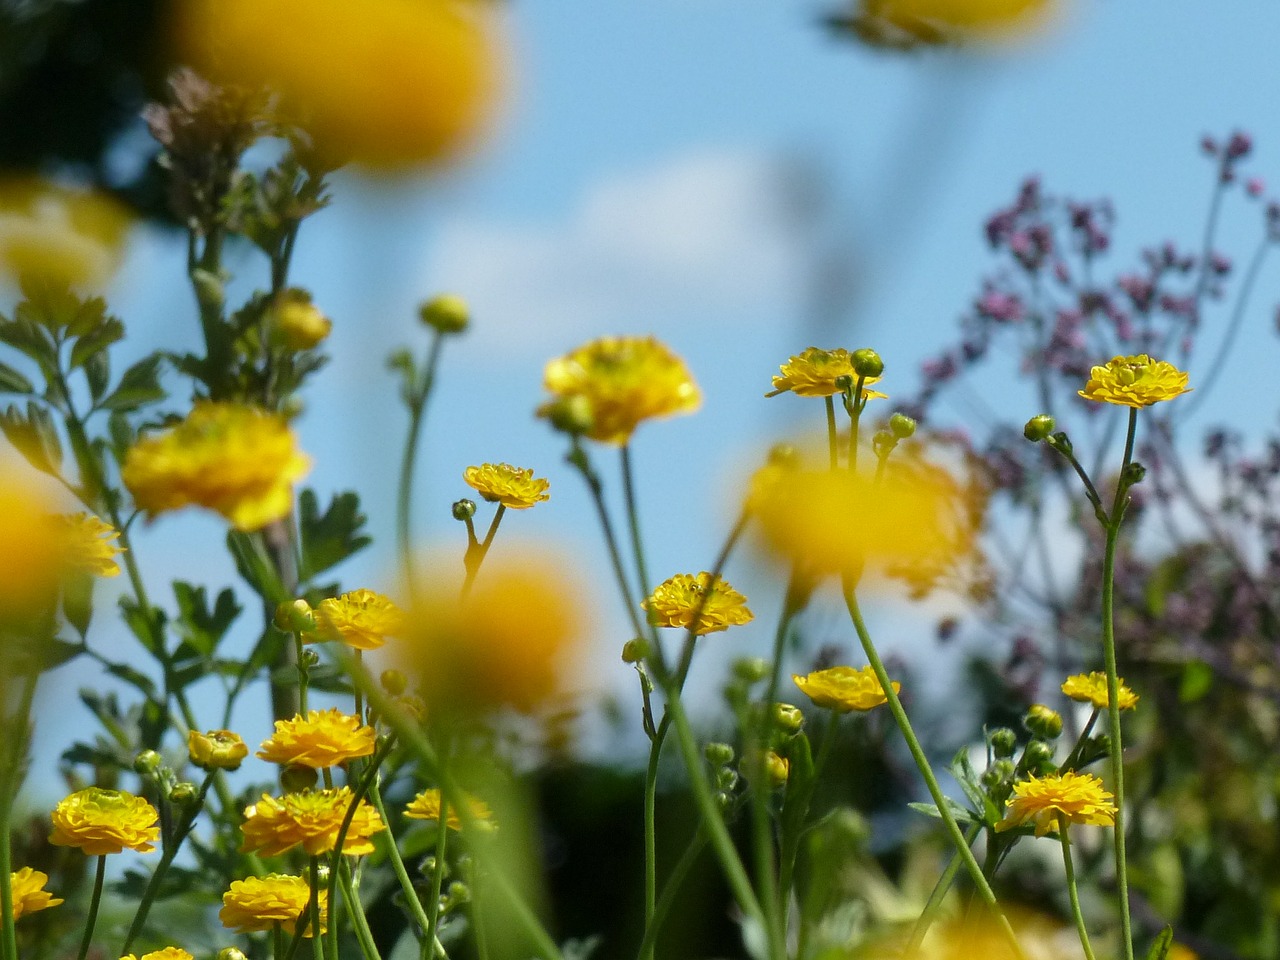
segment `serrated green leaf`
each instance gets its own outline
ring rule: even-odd
[[[134,601],[127,597],[121,597],[119,602],[125,623],[144,647],[154,656],[160,657],[166,620],[166,616],[163,610],[153,607],[149,612],[145,611]]]
[[[982,822],[973,812],[959,804],[949,797],[945,797],[947,808],[957,822]],[[911,802],[907,805],[912,809],[938,819],[942,819],[942,815],[935,803],[927,802]]]
[[[8,440],[35,469],[53,475],[59,475],[62,458],[62,446],[51,416],[45,409],[33,401],[29,401],[25,413],[12,404],[0,416],[0,429]]]
[[[113,664],[105,668],[107,672],[133,686],[150,699],[156,695],[156,684],[148,677],[136,669],[126,664]]]
[[[0,325],[0,341],[10,346],[47,367],[53,364],[55,351],[53,341],[47,332],[25,317],[17,317]]]
[[[371,537],[361,531],[367,518],[360,512],[358,496],[353,492],[340,493],[333,498],[323,515],[319,514],[317,497],[313,489],[302,490],[299,505],[299,529],[301,552],[299,578],[304,584],[372,543]]]
[[[21,373],[10,366],[0,363],[0,393],[6,393],[29,394],[34,392],[34,385]]]
[[[92,401],[96,404],[102,397],[105,392],[110,380],[110,366],[109,351],[104,350],[95,354],[86,361],[84,368],[87,382],[89,386]]]
[[[160,354],[151,354],[129,367],[122,376],[119,384],[113,392],[99,404],[101,408],[114,411],[125,411],[132,410],[164,398],[165,392],[158,382],[163,358]]]
[[[123,339],[125,332],[124,325],[118,319],[108,318],[99,326],[77,340],[72,348],[70,356],[70,369],[74,370],[102,351],[107,349],[110,345]]]
[[[173,586],[179,612],[173,624],[185,646],[193,653],[205,657],[211,656],[233,622],[243,609],[236,602],[232,589],[227,588],[220,592],[211,610],[209,606],[205,587],[196,587],[181,581],[174,581]],[[183,651],[181,646],[174,656],[181,656]]]
[[[251,535],[231,529],[227,535],[227,546],[235,562],[238,573],[263,599],[272,604],[280,603],[292,598],[286,596],[278,574],[264,555],[257,548]]]

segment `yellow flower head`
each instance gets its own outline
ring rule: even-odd
[[[584,434],[591,439],[619,446],[628,443],[637,426],[645,420],[692,412],[701,404],[700,392],[684,362],[654,337],[608,337],[595,340],[560,358],[551,361],[544,370],[544,386],[557,400],[539,407],[538,416],[550,416],[558,401],[583,400],[588,422]]]
[[[852,355],[848,350],[841,348],[828,351],[814,347],[810,347],[780,366],[780,374],[771,378],[774,389],[765,396],[771,397],[788,391],[803,397],[827,397],[843,392],[836,382],[839,377],[849,376],[856,384],[857,376],[854,370]],[[877,376],[865,378],[863,395],[872,398],[887,399],[887,394],[864,388],[883,379]]]
[[[251,88],[270,87],[283,97],[283,109],[309,129],[322,156],[337,164],[350,159],[380,167],[446,160],[471,142],[487,121],[497,94],[499,51],[489,6],[452,0],[368,0],[355,5],[341,0],[196,0],[176,6],[178,42],[188,62],[217,81]]]
[[[140,960],[194,960],[193,955],[183,949],[171,946],[144,954]],[[132,953],[120,958],[120,960],[139,960]]]
[[[284,766],[294,764],[321,769],[343,764],[353,758],[371,755],[376,747],[376,734],[372,727],[362,724],[358,717],[331,708],[323,711],[309,711],[305,717],[297,716],[291,720],[276,721],[274,736],[263,742],[256,756],[269,762]]]
[[[341,788],[291,793],[277,799],[265,794],[260,801],[246,809],[241,850],[274,856],[300,845],[312,856],[331,852],[335,846],[341,825],[353,798],[352,790],[345,786]],[[362,799],[352,819],[342,847],[343,854],[361,856],[374,851],[370,836],[386,828],[374,807]]]
[[[59,286],[101,286],[113,275],[119,263],[121,247],[129,226],[129,218],[124,208],[105,195],[75,190],[31,177],[0,179],[0,273],[24,280],[39,280]]]
[[[308,912],[311,891],[308,881],[300,876],[273,874],[233,881],[223,896],[223,905],[219,912],[219,918],[224,927],[239,933],[271,931],[278,922],[290,933],[295,929],[297,920]],[[328,904],[328,890],[323,888],[319,891],[320,933],[327,931]],[[313,937],[309,917],[303,931],[303,937]]]
[[[1095,709],[1106,709],[1109,705],[1107,675],[1099,670],[1086,674],[1080,674],[1069,677],[1061,686],[1062,692],[1072,700],[1091,703]],[[1131,689],[1124,685],[1123,678],[1118,678],[1118,700],[1120,710],[1130,710],[1136,707],[1139,697]]]
[[[440,819],[441,793],[440,789],[427,789],[417,794],[413,800],[406,807],[405,816],[414,819],[438,821]],[[465,800],[471,818],[479,826],[494,828],[492,811],[484,802],[468,795]],[[447,827],[456,831],[462,831],[463,824],[454,807],[450,805],[446,818]]]
[[[697,624],[693,632],[700,636],[750,622],[755,615],[746,607],[747,598],[722,579],[717,579],[710,591],[711,574],[705,571],[696,575],[678,574],[661,583],[641,605],[649,614],[650,619],[656,626],[689,628],[697,614]]]
[[[33,913],[64,903],[63,898],[56,898],[43,888],[49,879],[46,873],[25,866],[10,876],[14,921],[27,914]]]
[[[337,597],[323,600],[316,609],[317,632],[303,637],[307,643],[333,639],[340,640],[356,650],[371,650],[383,646],[387,637],[400,634],[404,627],[404,615],[398,606],[386,596],[368,589],[358,589]]]
[[[1013,796],[1009,799],[1006,817],[997,826],[997,830],[1005,830],[1033,822],[1037,838],[1057,830],[1059,813],[1070,823],[1105,826],[1113,826],[1116,812],[1113,795],[1105,790],[1100,779],[1090,774],[1066,773],[1040,777],[1014,783]]]
[[[236,733],[226,730],[215,730],[202,733],[196,730],[190,730],[188,739],[189,757],[192,764],[207,771],[218,769],[233,771],[239,768],[243,760],[248,754],[248,748],[243,739]]]
[[[58,524],[51,521],[52,501],[36,486],[25,479],[20,468],[11,462],[0,460],[0,517],[5,518],[0,524],[0,623],[23,618],[52,603],[68,563],[66,539],[59,535]]]
[[[485,463],[478,466],[468,466],[464,472],[464,480],[486,500],[514,509],[526,509],[549,499],[548,488],[550,483],[546,479],[534,477],[531,469],[514,467],[506,463],[495,464]]]
[[[302,351],[313,348],[325,340],[332,331],[332,322],[314,304],[306,290],[290,289],[282,292],[277,298],[270,311],[276,337],[289,349]]]
[[[86,856],[120,853],[126,848],[144,853],[155,850],[151,843],[159,837],[158,812],[146,799],[121,791],[90,787],[72,794],[60,801],[50,815],[54,826],[49,841],[55,845],[79,848]]]
[[[89,573],[98,576],[113,577],[119,575],[121,570],[115,559],[124,550],[114,542],[121,536],[116,529],[96,516],[82,512],[70,515],[60,515],[55,518],[59,528],[58,532],[65,545],[65,556],[70,569]]]
[[[848,666],[838,666],[813,672],[805,676],[793,675],[793,680],[800,689],[816,706],[831,709],[839,713],[854,711],[867,711],[887,702],[887,696],[872,668],[868,666],[859,669]],[[900,692],[901,684],[892,680],[892,686],[895,693]]]
[[[1060,4],[1057,0],[860,0],[860,23],[871,36],[899,46],[906,44],[1001,44],[1016,40],[1043,27]]]
[[[215,510],[241,531],[257,530],[289,513],[293,504],[292,485],[310,470],[310,460],[297,449],[295,437],[282,417],[242,404],[203,402],[196,405],[184,421],[161,432],[140,439],[127,453],[121,474],[138,507],[155,514],[193,505]]]
[[[1139,409],[1161,401],[1170,400],[1187,392],[1188,375],[1167,362],[1153,360],[1147,355],[1116,356],[1107,365],[1092,367],[1089,379],[1084,389],[1077,392],[1085,399]]]

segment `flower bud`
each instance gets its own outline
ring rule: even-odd
[[[989,735],[989,743],[996,758],[1007,758],[1012,756],[1016,750],[1017,738],[1015,731],[1004,727],[993,730]]]
[[[309,294],[303,290],[293,288],[281,292],[269,312],[273,325],[273,332],[280,342],[291,350],[300,351],[313,348],[329,336],[333,324],[312,302]]]
[[[315,629],[314,613],[308,602],[304,599],[300,598],[295,600],[280,603],[276,608],[273,619],[274,625],[284,633],[296,633],[309,632]]]
[[[883,361],[877,352],[868,348],[862,348],[854,351],[851,358],[854,371],[859,377],[870,378],[880,377],[885,369]]]
[[[734,748],[729,744],[721,742],[709,742],[704,747],[704,757],[711,766],[721,767],[732,763],[735,756]]]
[[[1126,486],[1132,486],[1141,482],[1144,478],[1146,474],[1146,468],[1140,463],[1135,461],[1128,464],[1123,473],[1121,479],[1122,483]]]
[[[576,436],[589,433],[594,423],[594,412],[590,399],[579,394],[562,397],[538,407],[537,415],[550,421],[553,428],[561,432]]]
[[[465,521],[473,518],[476,512],[477,506],[473,500],[463,498],[453,503],[451,508],[453,518],[458,521]]]
[[[470,324],[470,312],[467,304],[460,296],[445,294],[424,302],[419,307],[419,318],[423,324],[445,335],[463,333]]]
[[[724,791],[731,791],[737,786],[738,780],[738,775],[736,771],[729,766],[719,767],[714,778],[717,789]]]
[[[469,902],[471,898],[471,891],[468,885],[460,881],[455,880],[449,883],[445,896],[451,907]]]
[[[176,805],[185,807],[193,805],[197,802],[199,794],[195,785],[189,782],[184,781],[176,784],[169,790],[168,799]]]
[[[886,430],[876,431],[872,438],[872,447],[877,456],[883,457],[888,455],[896,446],[899,440],[891,432]]]
[[[1024,426],[1024,437],[1030,442],[1039,442],[1048,438],[1053,432],[1056,425],[1055,419],[1046,413],[1030,418]]]
[[[318,771],[311,767],[300,764],[290,764],[282,769],[280,773],[280,781],[282,789],[287,793],[297,793],[306,791],[315,787],[318,779]]]
[[[780,443],[773,446],[768,453],[767,463],[774,466],[791,467],[798,465],[800,457],[796,448],[792,444]]]
[[[834,385],[842,392],[847,394],[853,387],[855,381],[852,376],[846,374],[834,378]]]
[[[299,667],[306,669],[318,666],[320,662],[320,655],[314,650],[309,648],[303,650],[299,657]]]
[[[763,761],[765,777],[770,786],[776,788],[784,786],[787,782],[789,775],[789,761],[775,752],[770,751],[765,754]]]
[[[382,672],[380,676],[380,683],[383,689],[391,696],[398,697],[404,694],[407,688],[407,678],[400,670],[389,669]]]
[[[762,658],[754,657],[748,657],[735,660],[732,667],[734,676],[746,683],[757,683],[769,674],[769,663]]]
[[[1002,759],[995,762],[989,769],[994,772],[1001,783],[1008,783],[1012,781],[1016,773],[1016,768],[1013,762],[1008,759]]]
[[[1037,773],[1047,766],[1054,766],[1054,754],[1053,749],[1049,744],[1039,740],[1033,740],[1026,747],[1023,757],[1023,766],[1031,772]]]
[[[622,653],[622,658],[623,662],[630,664],[638,663],[644,660],[648,655],[650,651],[648,642],[642,638],[634,638],[625,642]]]
[[[1030,707],[1023,719],[1024,725],[1033,736],[1046,740],[1055,739],[1062,734],[1063,723],[1061,715],[1050,707],[1040,704],[1036,704]]]
[[[794,705],[783,703],[774,703],[772,720],[777,727],[786,734],[794,734],[799,732],[804,722],[804,717],[802,711]]]
[[[146,750],[139,753],[134,760],[133,767],[136,773],[143,776],[151,776],[158,772],[163,765],[163,758],[155,750]]]
[[[901,413],[894,413],[889,420],[889,429],[896,438],[900,440],[909,438],[914,435],[917,427],[917,422],[912,418]]]
[[[192,764],[201,769],[208,771],[219,769],[232,771],[238,769],[244,759],[248,754],[248,747],[238,734],[227,730],[215,730],[202,733],[196,730],[190,730],[188,740],[189,756]]]
[[[249,960],[242,951],[235,947],[226,947],[219,951],[216,956],[216,960]]]

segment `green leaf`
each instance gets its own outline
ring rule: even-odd
[[[48,411],[33,401],[29,401],[25,414],[15,406],[8,407],[0,416],[0,429],[8,440],[35,469],[55,476],[59,475],[62,458],[62,447],[52,418]]]
[[[55,351],[53,340],[47,332],[29,319],[20,315],[13,320],[0,323],[0,341],[10,346],[47,367],[54,367]]]
[[[87,359],[84,368],[92,399],[95,405],[100,400],[105,392],[110,380],[110,363],[108,351],[102,351]]]
[[[18,371],[4,364],[0,364],[0,393],[6,393],[29,394],[34,392],[34,386],[27,378]]]
[[[62,609],[64,617],[77,631],[83,640],[87,633],[92,617],[94,580],[93,575],[87,572],[77,572],[65,579],[62,595]]]
[[[128,683],[133,686],[149,698],[154,698],[156,694],[156,687],[154,682],[144,674],[132,667],[125,664],[113,664],[105,668],[108,673]]]
[[[983,822],[974,813],[949,797],[945,797],[948,810],[956,821],[961,823],[970,822]],[[911,802],[907,805],[912,809],[935,818],[941,819],[942,815],[939,809],[933,802]]]
[[[72,348],[70,356],[70,369],[74,370],[84,364],[90,359],[125,337],[125,327],[117,318],[107,318],[102,324],[77,340]]]
[[[42,641],[37,652],[37,664],[40,671],[51,670],[85,652],[84,643],[73,643],[57,638]]]
[[[254,590],[260,596],[269,603],[277,604],[289,599],[286,595],[277,573],[268,560],[256,546],[251,534],[230,529],[227,535],[227,547],[235,562],[238,573]]]
[[[301,545],[301,558],[299,568],[299,580],[304,583],[354,554],[371,543],[371,537],[361,531],[367,519],[360,511],[358,496],[353,492],[340,493],[333,498],[322,516],[318,511],[318,499],[313,489],[302,490],[299,505],[299,530]]]
[[[113,393],[98,405],[103,408],[114,411],[129,411],[164,398],[166,393],[159,383],[160,368],[164,358],[159,354],[151,354],[129,367],[122,376],[119,384]]]
[[[174,622],[174,627],[183,642],[175,653],[175,658],[182,657],[184,646],[192,653],[205,657],[211,656],[233,622],[242,611],[231,589],[227,588],[219,593],[211,610],[209,606],[206,589],[202,586],[196,587],[181,581],[174,581],[173,588],[178,607],[178,614]]]
[[[1174,940],[1173,927],[1167,924],[1153,943],[1146,956],[1146,960],[1166,960],[1172,948]]]
[[[121,597],[119,601],[125,623],[148,652],[157,657],[161,658],[166,617],[163,610],[153,607],[148,613],[129,597]]]

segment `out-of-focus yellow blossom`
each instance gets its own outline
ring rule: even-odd
[[[432,788],[418,793],[405,809],[405,816],[414,819],[440,821],[441,790]],[[468,794],[465,799],[470,817],[479,826],[491,829],[495,828],[492,812],[486,803]],[[463,823],[455,808],[450,804],[446,818],[447,827],[456,831],[462,831]]]
[[[1183,944],[1174,942],[1171,946],[1166,956],[1166,960],[1199,960],[1199,956],[1195,951]]]
[[[346,786],[340,788],[292,793],[276,799],[265,793],[259,802],[246,808],[241,851],[274,856],[300,845],[312,856],[330,852],[336,845],[340,828],[353,799],[353,792]],[[350,823],[342,848],[343,854],[361,856],[374,851],[370,836],[386,828],[377,812],[367,801],[361,800]]]
[[[291,720],[276,720],[274,735],[262,743],[257,757],[284,766],[295,764],[321,769],[343,764],[354,758],[371,755],[376,747],[376,735],[373,728],[362,723],[358,717],[331,708],[323,711],[309,711],[305,717],[297,716]]]
[[[701,404],[700,392],[684,362],[654,337],[607,337],[593,341],[562,357],[549,362],[544,371],[544,386],[557,400],[539,407],[539,416],[551,416],[559,402],[575,401],[583,404],[589,423],[584,432],[592,440],[617,445],[626,445],[639,424],[645,420],[692,412]]]
[[[236,733],[226,730],[214,730],[203,733],[193,729],[189,732],[188,743],[190,761],[196,766],[207,771],[218,769],[233,771],[239,768],[243,760],[248,754],[248,748],[243,739]]]
[[[534,477],[532,469],[515,467],[506,463],[485,463],[480,465],[467,467],[464,472],[464,480],[486,500],[514,509],[526,509],[549,499],[549,480]]]
[[[1101,780],[1097,776],[1068,772],[1039,778],[1034,777],[1014,784],[1005,818],[997,824],[997,830],[1005,830],[1033,822],[1037,838],[1057,831],[1059,813],[1070,823],[1105,826],[1113,826],[1116,812],[1113,795],[1105,790]]]
[[[847,349],[840,348],[829,351],[810,346],[799,355],[793,356],[780,367],[780,374],[772,378],[773,389],[765,397],[772,397],[785,392],[790,392],[803,397],[826,397],[843,392],[836,382],[839,377],[850,377],[856,383],[857,375],[854,369],[852,355]],[[877,376],[864,379],[863,396],[871,398],[888,399],[886,394],[865,388],[883,379]]]
[[[1116,356],[1104,366],[1094,366],[1084,389],[1078,391],[1080,396],[1089,400],[1140,409],[1158,402],[1170,400],[1190,391],[1187,385],[1189,375],[1166,361],[1156,361],[1145,355]]]
[[[47,874],[29,867],[24,867],[10,875],[10,884],[12,893],[13,919],[16,920],[27,914],[34,913],[63,903],[64,899],[55,897],[43,888],[49,879]]]
[[[56,519],[59,526],[58,534],[64,539],[66,560],[70,570],[86,572],[98,576],[110,577],[119,576],[121,569],[115,558],[124,551],[116,542],[120,535],[114,527],[93,515],[82,512],[70,515],[59,515]]]
[[[678,574],[661,583],[641,605],[649,614],[655,626],[689,628],[697,615],[697,623],[693,632],[700,636],[750,622],[755,617],[747,606],[747,598],[720,577],[709,591],[711,574],[705,571],[696,575]]]
[[[310,131],[321,154],[337,164],[350,160],[381,167],[447,160],[475,140],[492,113],[499,87],[500,46],[496,34],[496,11],[488,4],[457,0],[366,0],[355,5],[341,0],[192,0],[176,7],[178,45],[194,67],[219,81],[252,88],[266,85],[283,96],[283,111]]]
[[[868,711],[887,702],[887,695],[871,667],[855,668],[848,666],[837,666],[804,675],[793,675],[793,680],[815,705],[842,713],[853,711]],[[900,692],[901,684],[892,680],[892,686],[895,693]]]
[[[564,556],[546,550],[512,547],[501,558],[489,557],[467,598],[460,599],[457,585],[436,577],[422,586],[403,646],[406,670],[416,676],[434,717],[442,711],[483,712],[506,706],[529,712],[562,691],[571,654],[581,639],[591,592],[570,577],[574,566]]]
[[[1018,960],[1024,958],[1039,960],[1075,960],[1082,954],[1070,930],[1057,921],[1014,909],[1006,912],[1021,949],[1016,953],[1005,932],[992,916],[978,916],[934,924],[917,955],[919,960]],[[905,942],[868,954],[878,959],[901,956]]]
[[[300,876],[273,874],[233,881],[223,896],[219,917],[222,925],[239,933],[271,931],[278,922],[290,933],[295,929],[298,919],[308,911],[311,893],[308,881]],[[327,932],[328,904],[328,890],[323,888],[319,893],[320,933]],[[303,937],[313,937],[309,916],[303,930]]]
[[[50,838],[51,844],[78,848],[89,856],[120,853],[126,848],[143,853],[154,851],[152,844],[159,836],[158,811],[145,799],[125,792],[95,787],[90,787],[72,794],[60,801],[51,814],[53,829]]]
[[[1072,700],[1091,703],[1095,709],[1107,709],[1109,705],[1109,693],[1106,673],[1099,671],[1095,671],[1088,674],[1080,674],[1069,677],[1061,686],[1062,692]],[[1140,697],[1124,684],[1123,678],[1118,678],[1118,701],[1120,710],[1130,710],[1135,708]]]
[[[306,290],[290,289],[282,292],[276,299],[270,312],[276,336],[291,350],[306,350],[315,347],[328,337],[332,329],[332,322],[314,304]]]
[[[1060,0],[861,0],[857,20],[872,42],[895,41],[888,45],[958,43],[1008,43],[1042,29],[1061,5]],[[901,39],[885,35],[887,26],[904,35]]]
[[[0,525],[0,622],[22,618],[51,603],[68,564],[66,539],[59,535],[57,524],[51,521],[52,501],[34,484],[27,482],[14,464],[0,460],[0,516],[5,520]]]
[[[243,404],[202,402],[197,404],[183,422],[139,440],[128,452],[120,474],[139,508],[156,514],[193,505],[212,509],[229,520],[239,531],[257,530],[287,515],[293,507],[292,485],[310,470],[310,460],[297,449],[295,438],[284,418]]]
[[[307,643],[329,640],[340,640],[356,650],[372,650],[383,646],[388,636],[400,635],[405,625],[404,614],[398,606],[387,597],[374,591],[362,588],[322,601],[316,609],[315,616],[317,627],[316,633],[303,635]]]
[[[72,189],[30,177],[0,178],[0,272],[19,279],[40,281],[60,286],[100,286],[111,278],[119,264],[122,243],[129,227],[129,216],[123,207],[105,195]]]
[[[144,954],[140,959],[131,954],[126,955],[119,960],[194,960],[193,955],[181,948],[171,946]]]

